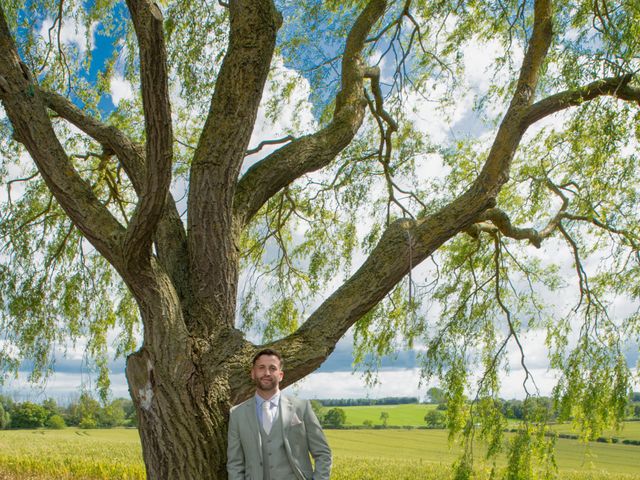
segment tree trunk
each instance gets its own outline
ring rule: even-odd
[[[187,322],[177,291],[162,268],[152,261],[149,265],[126,279],[137,300],[145,328],[142,348],[127,358],[126,374],[130,393],[136,408],[147,478],[155,480],[206,480],[222,480],[227,478],[226,465],[227,426],[230,407],[251,394],[249,367],[253,348],[236,329],[221,329],[216,336],[200,337],[189,331],[186,324],[198,324],[203,318]]]
[[[218,372],[206,372],[192,361],[176,361],[170,369],[158,364],[150,350],[145,347],[128,358],[126,371],[131,395],[137,410],[142,448],[148,479],[197,480],[226,480],[226,455],[228,415],[231,404],[228,376],[223,366]],[[223,388],[207,388],[212,375],[219,378],[214,384]]]

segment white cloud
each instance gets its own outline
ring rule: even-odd
[[[80,18],[77,16],[75,22],[71,23],[67,21],[64,22],[60,30],[60,42],[64,45],[76,48],[80,55],[83,57],[87,50],[87,40],[91,51],[95,48],[95,31],[98,25],[97,21],[91,24],[88,33],[85,25],[80,22]],[[58,24],[54,25],[54,20],[51,18],[46,18],[42,24],[38,32],[45,42],[49,42],[49,38],[53,43],[57,42],[58,34]]]
[[[464,59],[465,67],[464,76],[460,78],[454,91],[449,91],[447,82],[434,83],[433,88],[429,93],[428,101],[416,94],[411,95],[406,104],[414,106],[411,118],[419,129],[429,134],[433,141],[444,144],[460,136],[465,137],[470,135],[479,136],[486,134],[489,127],[483,123],[478,114],[473,111],[474,103],[489,92],[490,84],[503,77],[504,81],[508,82],[508,74],[504,68],[494,76],[494,67],[496,60],[503,52],[503,48],[497,40],[489,42],[471,42],[465,45],[460,52]],[[500,116],[503,111],[503,104],[488,105],[486,113],[489,118]],[[448,97],[454,98],[454,103],[443,111],[438,100]],[[521,56],[521,52],[515,51],[516,58]],[[489,133],[489,138],[493,138],[493,133]]]
[[[379,383],[372,387],[367,385],[362,377],[356,373],[344,372],[328,372],[312,373],[304,379],[289,387],[286,391],[306,399],[351,398],[372,398],[408,396],[423,399],[430,385],[420,385],[420,371],[417,367],[412,369],[397,369],[381,370],[378,377]],[[515,367],[510,374],[501,376],[502,386],[500,393],[501,397],[507,399],[518,398],[523,399],[526,393],[522,386],[525,377],[524,370]],[[541,394],[549,396],[557,380],[557,373],[544,367],[532,368],[528,369],[533,376]],[[476,391],[470,390],[467,395],[473,395]],[[529,383],[528,388],[533,392],[533,387]]]
[[[2,393],[20,402],[27,401],[31,401],[40,402],[48,398],[54,398],[58,402],[62,404],[66,404],[74,400],[79,396],[81,389],[85,389],[89,391],[95,391],[95,380],[92,375],[88,373],[82,374],[60,372],[53,375],[42,385],[30,385],[24,377],[6,382],[2,389]],[[111,375],[111,394],[112,398],[129,398],[129,394],[125,374],[123,373],[115,373]]]
[[[414,396],[419,397],[424,391],[419,388],[419,369],[406,369],[382,370],[379,373],[379,383],[373,387],[367,386],[363,378],[358,373],[344,372],[328,372],[312,373],[304,379],[291,386],[288,390],[304,398],[376,398],[392,396]]]
[[[112,103],[117,107],[122,100],[133,100],[135,95],[134,86],[125,77],[126,64],[129,56],[129,50],[125,47],[125,43],[122,39],[115,47],[119,52],[114,65],[114,73],[110,80],[110,92],[112,99]],[[171,100],[172,104],[184,105],[183,101],[179,96],[179,86],[172,85],[171,92]]]
[[[117,106],[123,100],[132,100],[134,97],[134,93],[133,89],[132,84],[121,75],[116,74],[111,78],[110,87],[110,92],[112,99],[113,104]]]
[[[298,136],[308,133],[317,125],[312,113],[312,105],[308,100],[310,93],[310,87],[308,81],[300,76],[297,72],[284,66],[281,58],[276,58],[273,63],[271,73],[258,111],[257,118],[250,142],[250,149],[258,146],[262,141],[282,138],[291,133],[292,124],[295,126],[293,135]],[[267,145],[256,154],[248,156],[243,167],[247,168],[260,159],[281,147],[281,143],[276,145]],[[280,94],[277,86],[289,82],[296,82],[288,99],[277,99]],[[275,119],[268,118],[268,106],[274,102],[278,104],[279,113]]]

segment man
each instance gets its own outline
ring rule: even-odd
[[[278,387],[284,376],[282,359],[279,353],[270,349],[260,350],[254,357],[250,376],[257,386],[255,396],[231,409],[228,436],[227,467],[229,480],[329,480],[331,464],[331,452],[319,423],[308,401],[282,395]],[[314,458],[315,470],[311,463],[310,455]]]

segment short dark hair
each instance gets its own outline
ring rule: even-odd
[[[252,361],[252,365],[256,365],[255,364],[259,357],[264,355],[277,357],[280,363],[280,367],[282,370],[284,363],[281,355],[278,351],[268,348],[259,351],[255,354]]]

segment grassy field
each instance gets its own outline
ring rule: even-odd
[[[367,457],[441,463],[448,466],[454,461],[457,455],[456,449],[449,449],[446,430],[397,430],[328,430],[327,435],[337,457],[341,455],[363,458]],[[640,447],[627,445],[598,443],[583,444],[575,440],[557,439],[556,453],[559,469],[565,471],[604,471],[617,474],[636,474],[640,479]]]
[[[83,479],[143,479],[144,475],[138,436],[136,430],[78,430],[69,428],[61,431],[0,431],[0,480]],[[328,430],[327,435],[336,459],[332,480],[388,480],[449,479],[452,462],[457,454],[449,449],[446,432],[439,430],[395,430]],[[640,480],[640,447],[597,443],[590,444],[588,454],[585,446],[577,441],[559,439],[557,445],[557,456],[562,478],[575,480],[626,479]],[[479,478],[486,478],[489,472],[480,468]]]
[[[608,429],[603,432],[601,436],[609,438],[615,437],[621,440],[629,439],[634,440],[640,440],[640,421],[633,421],[631,422],[624,422],[621,429],[618,431],[614,429]],[[550,428],[560,433],[577,434],[571,423],[562,424],[552,425]]]
[[[144,468],[141,458],[141,449],[137,430],[127,429],[97,430],[82,430],[69,428],[62,430],[36,430],[0,431],[0,479],[52,478],[61,479],[144,479]]]
[[[419,404],[405,404],[401,405],[385,405],[342,407],[346,414],[346,426],[359,426],[368,420],[374,425],[381,425],[380,413],[386,412],[390,415],[386,423],[390,426],[426,426],[424,419],[425,414],[436,407],[435,405]],[[615,437],[621,440],[627,439],[640,440],[640,422],[624,422],[621,432],[610,429],[603,432],[602,436],[607,437]],[[566,433],[575,434],[577,433],[570,423],[565,424],[551,425],[551,428],[560,433]],[[516,428],[519,422],[518,420],[508,420],[509,428]],[[325,407],[326,412],[331,407]]]
[[[428,411],[436,408],[436,405],[416,404],[405,404],[401,405],[380,405],[366,406],[340,407],[346,412],[346,425],[362,425],[365,420],[371,421],[375,425],[383,424],[379,417],[382,412],[386,412],[390,415],[387,421],[388,425],[403,426],[425,426],[424,416]],[[332,407],[324,407],[327,410]]]

